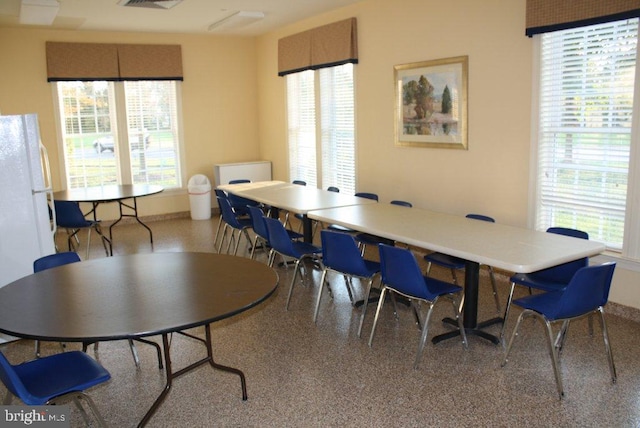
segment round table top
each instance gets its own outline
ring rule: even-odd
[[[108,202],[137,197],[141,197],[159,193],[165,189],[162,186],[156,185],[136,184],[134,185],[111,185],[72,189],[62,191],[54,192],[54,199],[61,201],[88,202]]]
[[[46,270],[27,276],[0,288],[0,331],[13,336],[32,339],[59,341],[102,341],[149,336],[182,330],[211,323],[237,314],[255,306],[270,296],[278,286],[278,274],[264,264],[247,258],[209,253],[176,252],[140,254],[102,258],[74,263]]]

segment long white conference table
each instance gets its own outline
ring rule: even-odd
[[[308,218],[320,221],[338,224],[342,226],[421,248],[444,253],[467,260],[465,272],[465,302],[463,312],[463,322],[467,335],[477,335],[498,344],[501,339],[482,330],[486,326],[503,320],[494,319],[478,324],[477,317],[479,273],[479,265],[483,264],[518,273],[528,273],[585,257],[597,255],[606,249],[601,243],[500,224],[468,219],[462,216],[434,212],[417,208],[410,208],[382,203],[345,206],[308,212]],[[433,338],[434,343],[459,335],[458,330]]]
[[[307,242],[312,242],[313,236],[312,222],[308,217],[308,213],[314,210],[354,205],[376,204],[376,201],[351,195],[328,191],[309,186],[305,186],[279,181],[260,182],[219,185],[217,188],[231,194],[256,201],[273,207],[272,215],[277,216],[277,209],[282,209],[302,215],[303,231],[303,239]]]

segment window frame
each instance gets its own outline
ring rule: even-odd
[[[622,247],[620,251],[608,249],[604,254],[594,257],[597,262],[612,260],[619,262],[627,269],[640,272],[640,147],[637,147],[640,143],[640,22],[638,22],[638,35],[639,41],[636,47],[636,55],[635,78],[633,90],[633,106],[631,122],[628,172]],[[538,155],[540,138],[540,107],[542,48],[542,35],[535,35],[533,41],[532,117],[530,167],[529,205],[528,226],[535,229],[538,222],[538,193],[540,189],[538,178],[540,160]]]
[[[133,184],[131,173],[131,161],[129,153],[129,145],[127,127],[125,86],[125,81],[109,82],[113,84],[112,100],[115,112],[111,115],[117,120],[113,133],[117,142],[114,152],[116,157],[117,183],[123,185]],[[186,160],[184,142],[182,102],[182,82],[178,80],[172,80],[175,88],[175,102],[177,134],[176,170],[177,186],[165,187],[164,195],[177,191],[181,191],[186,188],[187,183],[185,163]],[[63,189],[67,189],[69,179],[67,175],[67,168],[65,156],[64,132],[63,134],[58,86],[58,82],[52,82],[51,88],[54,105],[55,128],[56,130],[60,177]]]
[[[351,82],[352,88],[351,99],[353,116],[352,121],[352,131],[353,135],[352,148],[353,170],[351,171],[353,187],[344,185],[344,183],[337,182],[330,177],[325,177],[325,172],[331,169],[325,164],[323,159],[325,150],[331,150],[331,141],[325,141],[325,136],[334,135],[335,125],[324,126],[326,117],[334,115],[333,110],[330,114],[322,108],[323,96],[328,94],[323,91],[321,72],[331,67],[314,70],[306,70],[301,73],[313,73],[314,111],[314,124],[315,164],[314,179],[307,176],[308,185],[314,185],[321,189],[330,186],[337,186],[341,192],[355,193],[357,186],[357,141],[356,110],[355,106],[356,100],[356,68],[352,63],[335,66],[339,67],[351,66]],[[285,86],[287,139],[287,156],[289,180],[304,179],[306,177],[292,176],[293,168],[291,155],[292,151],[290,105],[289,79],[293,78],[300,73],[291,73],[285,76]],[[336,92],[331,88],[329,98]]]

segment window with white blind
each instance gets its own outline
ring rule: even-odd
[[[178,115],[179,86],[176,81],[133,81],[119,82],[97,81],[56,82],[57,105],[64,152],[64,170],[68,189],[114,184],[158,184],[168,189],[181,187],[182,183],[180,160],[180,142],[178,128],[180,121]]]
[[[640,187],[630,180],[633,153],[637,150],[637,130],[633,126],[638,104],[634,102],[638,28],[638,19],[634,19],[547,33],[539,36],[539,78],[537,135],[536,228],[542,230],[552,226],[570,227],[586,231],[592,239],[605,243],[609,249],[630,255],[626,248],[631,238],[625,236],[625,220],[633,208],[628,202],[640,193]]]
[[[287,75],[288,142],[289,146],[289,167],[291,180],[304,180],[309,185],[325,189],[330,186],[338,187],[341,192],[351,194],[355,193],[355,134],[353,64],[346,64],[340,66],[311,70]]]

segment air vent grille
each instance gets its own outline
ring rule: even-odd
[[[184,0],[122,0],[119,5],[127,7],[140,7],[158,9],[169,9],[175,6]]]

